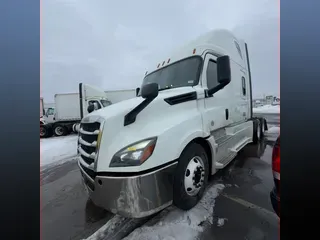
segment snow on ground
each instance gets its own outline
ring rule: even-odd
[[[266,134],[279,134],[280,132],[280,127],[276,126],[273,126],[269,128],[267,132],[266,130]]]
[[[220,227],[222,227],[225,223],[225,221],[229,220],[226,218],[219,218],[217,222],[217,226]]]
[[[69,160],[77,154],[77,135],[68,135],[70,136],[58,137],[53,137],[45,139],[40,139],[40,165],[42,169],[45,166],[49,166],[49,165],[62,163]]]
[[[165,210],[161,213],[159,219],[153,224],[147,223],[141,227],[136,229],[128,236],[123,239],[128,240],[132,240],[136,239],[143,240],[179,240],[192,239],[197,237],[204,229],[203,222],[208,221],[211,225],[213,222],[213,214],[215,199],[223,189],[225,187],[222,183],[210,186],[200,201],[195,207],[188,211],[184,211],[176,208],[177,207],[170,207],[167,211]]]
[[[257,107],[258,108],[253,108],[253,112],[255,113],[259,113],[263,114],[267,113],[272,114],[280,114],[280,105],[263,105],[265,106]]]

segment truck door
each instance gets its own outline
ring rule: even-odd
[[[102,99],[107,99],[107,95],[103,90],[93,86],[91,86],[87,84],[80,83],[79,86],[79,91],[80,109],[80,113],[81,119],[88,114],[87,107],[88,109],[89,103],[89,102],[92,103],[95,101],[96,101],[99,108],[101,108],[102,107],[100,101]]]
[[[230,101],[232,101],[232,96],[228,96],[225,92],[227,87],[217,92],[212,96],[206,96],[204,101],[205,101],[203,116],[203,123],[204,131],[212,134],[214,130],[224,127],[230,124],[230,117],[231,113],[230,106]],[[211,54],[207,53],[204,61],[204,65],[202,75],[201,83],[204,88],[210,89],[218,85],[217,68],[216,61],[217,57]]]
[[[48,108],[46,112],[45,119],[46,122],[49,123],[53,123],[55,121],[54,118],[54,109],[52,108]]]

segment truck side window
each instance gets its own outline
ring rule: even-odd
[[[245,79],[246,78],[242,77],[242,92],[243,96],[246,96],[246,84]]]
[[[54,109],[50,108],[48,108],[47,113],[47,115],[53,115],[54,113]]]
[[[214,60],[209,60],[207,68],[206,77],[207,75],[207,85],[208,89],[210,89],[217,86],[218,85],[217,68],[216,62],[212,61]]]
[[[96,103],[98,107],[98,109],[101,109],[101,106],[99,102],[95,100],[91,100],[90,102],[89,100],[89,105]]]

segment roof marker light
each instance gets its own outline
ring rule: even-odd
[[[165,64],[165,61],[163,61],[162,66]]]
[[[160,62],[157,67],[158,69],[160,66]]]
[[[168,64],[170,61],[170,57],[167,62]]]
[[[193,52],[194,55],[196,53],[196,49],[194,49]]]

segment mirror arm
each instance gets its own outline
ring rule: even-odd
[[[224,82],[226,83],[222,83],[208,90],[207,91],[207,95],[208,97],[211,96],[215,93],[219,91],[225,87],[228,83]]]

